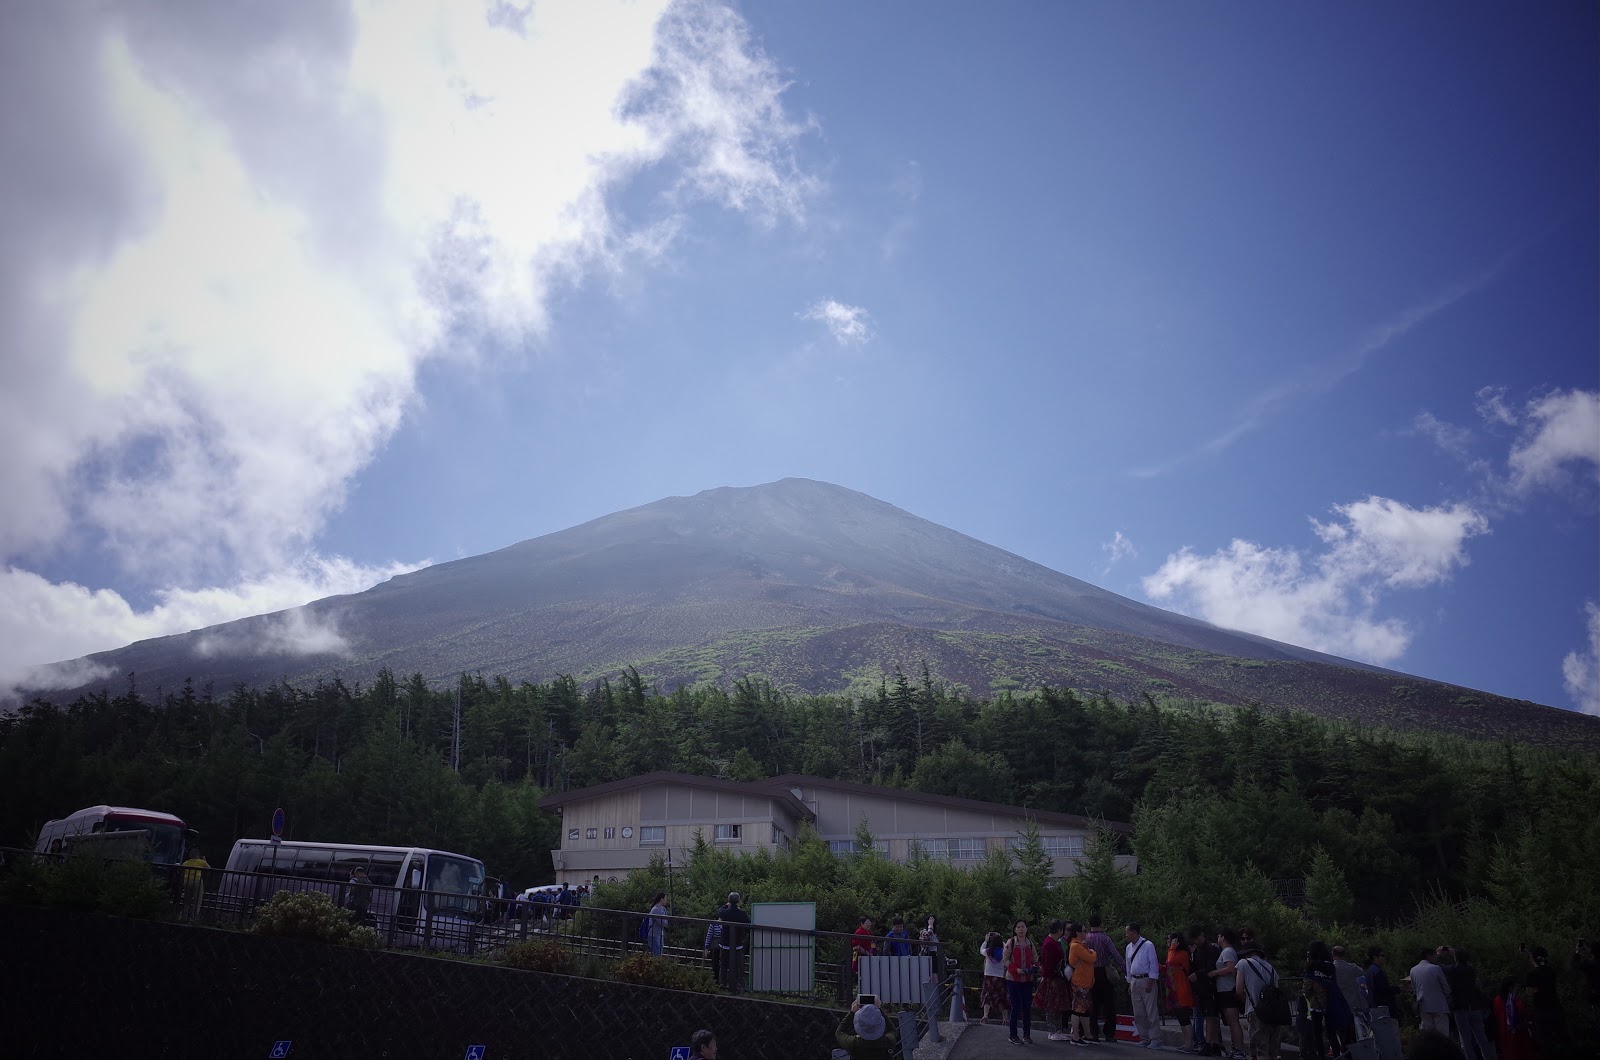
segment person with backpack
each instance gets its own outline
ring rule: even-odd
[[[1280,985],[1278,972],[1268,959],[1258,943],[1243,944],[1236,967],[1237,991],[1243,1003],[1249,1038],[1250,1056],[1256,1060],[1276,1060],[1280,1055],[1284,1030],[1292,1021],[1288,1000]]]
[[[1302,983],[1302,995],[1307,1016],[1305,1031],[1310,1056],[1321,1058],[1331,1053],[1336,1056],[1343,1054],[1351,1044],[1343,1037],[1346,1024],[1353,1026],[1346,1001],[1339,987],[1331,953],[1326,941],[1316,940],[1308,946],[1305,971]]]

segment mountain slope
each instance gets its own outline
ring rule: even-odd
[[[562,674],[596,677],[633,665],[665,686],[757,674],[795,690],[834,691],[896,669],[918,674],[924,662],[939,676],[981,693],[1048,682],[1130,696],[1147,692],[1277,706],[1493,735],[1528,732],[1561,744],[1600,739],[1594,720],[1426,681],[1216,627],[1118,596],[842,487],[796,478],[775,483],[669,498],[489,553],[404,574],[366,592],[90,656],[116,674],[137,673],[140,688],[175,687],[188,677],[223,688],[287,678],[296,684],[334,675],[365,682],[383,667],[441,682],[465,670],[536,680]],[[334,643],[333,630],[343,650],[310,655],[285,654],[290,643]]]

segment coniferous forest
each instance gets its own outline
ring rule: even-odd
[[[1364,729],[1305,715],[1181,702],[1121,702],[1057,688],[976,700],[898,673],[870,696],[787,695],[758,680],[658,693],[630,671],[620,681],[520,683],[469,675],[447,689],[382,674],[370,687],[274,685],[219,694],[190,687],[148,698],[136,686],[59,706],[38,700],[0,721],[0,843],[26,846],[43,821],[101,801],[177,812],[199,831],[212,864],[222,864],[235,837],[265,835],[273,807],[286,807],[290,838],[428,845],[472,854],[519,887],[549,880],[557,822],[535,806],[540,795],[663,769],[748,780],[799,772],[1132,822],[1138,878],[1085,880],[1029,898],[1027,867],[986,866],[992,919],[1025,907],[1040,916],[1075,900],[1172,925],[1234,916],[1283,921],[1278,933],[1308,937],[1317,925],[1360,925],[1368,933],[1423,921],[1494,925],[1495,946],[1515,951],[1515,938],[1535,933],[1558,954],[1598,926],[1582,922],[1600,907],[1600,761],[1578,754],[1424,733]]]

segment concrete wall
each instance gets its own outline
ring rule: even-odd
[[[471,1045],[484,1045],[484,1060],[664,1060],[671,1046],[687,1044],[694,1030],[705,1026],[717,1033],[723,1056],[745,1060],[822,1060],[829,1055],[839,1013],[824,1009],[505,969],[486,965],[181,925],[0,905],[0,936],[6,939],[6,956],[0,963],[1,1054],[9,1060],[30,1057],[268,1058],[277,1041],[293,1041],[288,1060],[461,1058]]]

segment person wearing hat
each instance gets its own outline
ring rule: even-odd
[[[891,1060],[899,1056],[898,1036],[877,1004],[862,1005],[859,997],[844,1016],[836,1032],[836,1040],[852,1060]]]

